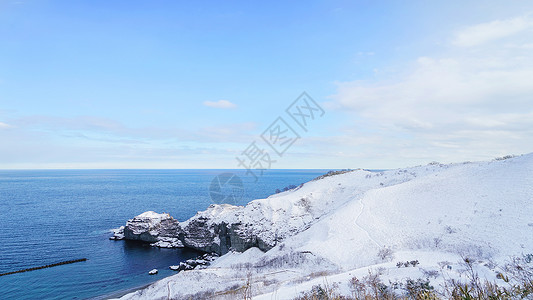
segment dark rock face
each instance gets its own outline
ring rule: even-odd
[[[191,248],[197,250],[210,253],[210,252],[219,254],[222,252],[219,240],[218,226],[209,223],[207,218],[203,217],[193,218],[188,221],[186,225],[182,227],[182,231],[179,237],[185,247]]]
[[[276,243],[270,244],[263,241],[249,224],[237,223],[230,225],[228,234],[229,238],[229,247],[235,250],[235,251],[242,252],[252,247],[257,247],[263,251],[267,251],[274,247]]]
[[[182,229],[182,233],[180,239],[185,247],[191,248],[197,250],[210,253],[215,253],[222,255],[232,250],[239,252],[243,252],[252,247],[257,247],[263,251],[268,251],[276,244],[267,243],[255,234],[251,227],[248,230],[248,224],[237,223],[229,224],[225,222],[208,224],[205,219],[200,218],[192,220]]]

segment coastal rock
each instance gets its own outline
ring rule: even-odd
[[[255,200],[244,206],[237,206],[226,204],[212,205],[183,222],[179,222],[167,214],[160,214],[153,212],[146,212],[128,221],[124,230],[125,239],[146,241],[154,246],[167,248],[184,247],[207,253],[214,253],[218,255],[223,255],[231,251],[242,252],[254,247],[266,252],[288,237],[295,235],[308,229],[323,216],[337,207],[343,204],[343,201],[316,201],[311,189],[317,182],[312,182],[290,193],[286,192],[274,195],[266,199]],[[331,181],[333,175],[319,181]],[[368,175],[366,171],[362,176]]]
[[[124,238],[130,240],[138,240],[152,243],[156,243],[162,241],[164,246],[176,245],[177,248],[180,244],[176,242],[176,239],[179,235],[180,229],[179,222],[169,215],[165,213],[159,214],[152,211],[148,211],[137,216],[132,219],[127,221],[126,225],[123,230]]]
[[[158,242],[150,244],[152,246],[163,248],[183,248],[184,246],[180,239],[177,237],[158,236],[159,241]]]
[[[190,248],[201,251],[221,255],[227,253],[231,250],[242,252],[252,247],[257,247],[263,251],[267,251],[276,245],[275,233],[270,227],[262,226],[253,226],[259,219],[244,219],[245,208],[226,204],[212,205],[205,211],[200,212],[188,220],[180,224],[182,232],[180,236],[184,246]]]
[[[191,270],[194,269],[195,266],[189,264],[185,262],[180,262],[179,269],[181,271],[187,270]]]
[[[128,221],[124,229],[124,235],[125,239],[150,242],[152,246],[167,248],[175,248],[184,247],[208,253],[223,255],[231,251],[243,252],[252,247],[256,247],[265,252],[287,237],[305,230],[323,214],[324,210],[312,210],[309,205],[302,205],[303,198],[294,203],[279,202],[275,199],[264,199],[275,203],[275,205],[265,203],[261,201],[253,201],[245,206],[235,206],[227,204],[212,205],[185,221],[180,223],[167,214],[160,214],[150,211],[142,214]]]
[[[110,230],[113,232],[113,236],[112,236],[108,239],[113,240],[121,240],[125,238],[124,233],[124,226],[121,226],[121,227],[114,229]]]
[[[184,262],[180,262],[180,264],[179,265],[175,265],[169,266],[169,270],[170,269],[174,271],[178,271],[191,270],[197,268],[195,267],[204,268],[209,265],[216,259],[216,256],[207,253],[201,256],[200,256],[195,259],[189,259]]]

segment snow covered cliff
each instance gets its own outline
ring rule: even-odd
[[[224,254],[208,268],[181,272],[134,293],[124,296],[123,299],[184,299],[192,298],[226,299],[227,294],[245,285],[256,299],[291,299],[316,284],[335,283],[338,293],[350,295],[349,281],[355,276],[363,276],[373,270],[391,281],[409,278],[430,277],[434,286],[442,285],[446,278],[459,278],[465,274],[461,264],[465,257],[473,258],[475,271],[487,278],[496,280],[498,267],[511,256],[533,253],[533,153],[509,159],[487,162],[443,165],[438,164],[386,171],[378,173],[359,170],[306,183],[300,188],[250,202],[246,207],[215,205],[175,227],[179,240],[187,247]],[[416,261],[410,268],[397,267],[399,261]]]

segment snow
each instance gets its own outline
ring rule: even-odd
[[[110,229],[109,231],[115,234],[118,234],[123,233],[125,226],[121,226],[118,228]]]
[[[154,246],[162,248],[182,248],[184,247],[182,242],[177,238],[165,237],[159,237],[160,240],[158,242],[150,244],[152,246]]]
[[[137,216],[136,218],[156,219],[164,219],[169,218],[169,214],[165,213],[162,213],[160,214],[153,211],[147,211]]]
[[[112,232],[113,232],[113,236],[112,236],[108,239],[113,240],[121,240],[125,238],[124,233],[125,226],[121,226],[121,227],[109,230]]]
[[[227,205],[213,206],[197,215],[209,216],[214,221],[220,220],[249,223],[266,233],[275,231],[282,242],[266,253],[254,247],[242,253],[231,252],[217,259],[207,269],[184,271],[155,283],[145,289],[126,295],[121,299],[165,299],[170,295],[177,298],[211,290],[215,293],[243,286],[250,276],[255,299],[292,299],[301,292],[310,290],[316,284],[335,284],[340,292],[350,296],[348,282],[353,277],[363,278],[369,272],[380,273],[384,281],[395,281],[410,278],[426,278],[429,271],[437,274],[430,283],[437,288],[444,283],[444,279],[465,278],[462,256],[475,258],[474,269],[482,276],[490,280],[496,280],[497,265],[502,264],[512,256],[533,252],[533,153],[501,161],[453,164],[447,165],[435,164],[375,173],[359,170],[306,183],[301,188],[253,201],[243,208]],[[415,267],[397,267],[396,262],[418,260],[420,264]],[[383,248],[391,248],[392,256],[383,260],[377,255]]]

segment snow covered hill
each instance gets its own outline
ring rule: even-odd
[[[420,278],[428,279],[437,290],[442,288],[446,280],[466,277],[465,257],[476,272],[489,280],[497,280],[497,274],[509,257],[533,253],[533,153],[508,159],[486,162],[444,165],[438,164],[386,171],[378,173],[359,170],[306,183],[301,188],[253,201],[245,207],[216,206],[198,214],[211,222],[221,220],[248,224],[250,232],[255,232],[272,246],[265,253],[254,246],[242,253],[229,251],[207,268],[181,272],[136,292],[126,295],[121,299],[202,299],[234,299],[241,292],[253,295],[254,299],[291,299],[319,284],[333,286],[338,293],[349,295],[354,292],[349,280],[355,277],[362,278],[370,273],[379,274],[383,280],[392,282]],[[406,261],[414,261],[406,266],[397,263]],[[186,227],[188,220],[180,225]]]

